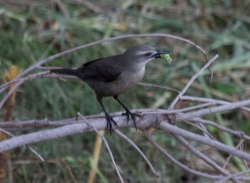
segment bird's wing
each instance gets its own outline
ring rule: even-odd
[[[89,80],[94,80],[104,82],[110,82],[116,80],[119,75],[121,74],[122,70],[122,68],[120,68],[116,65],[118,64],[112,64],[117,61],[118,61],[118,55],[114,55],[116,56],[113,56],[101,59],[94,60],[89,62],[85,64],[76,71],[83,73],[82,74],[84,75],[84,79]]]

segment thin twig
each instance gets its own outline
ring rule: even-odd
[[[85,122],[88,126],[92,127],[95,132],[100,136],[104,143],[109,153],[113,164],[115,168],[121,182],[124,183],[122,176],[121,176],[117,166],[115,162],[114,158],[112,154],[112,151],[111,151],[107,142],[107,141],[104,136],[100,134],[100,132],[85,119],[83,115],[82,116],[80,112],[78,112],[77,115],[81,117]]]
[[[201,108],[206,107],[211,105],[215,105],[212,103],[203,103],[205,104],[201,104],[194,106],[188,107],[181,109],[165,110],[163,109],[159,110],[157,109],[153,111],[151,110],[144,110],[140,112],[143,112],[143,114],[175,114],[184,112],[192,110]]]
[[[181,96],[183,96],[183,95],[187,90],[196,78],[207,68],[218,58],[218,55],[215,55],[212,59],[205,64],[196,74],[192,76],[192,77],[186,85],[178,95],[173,101],[170,105],[168,109],[173,109],[176,103],[177,103]]]
[[[208,102],[214,104],[220,104],[224,105],[226,104],[230,104],[231,102],[224,101],[222,100],[207,98],[196,97],[190,96],[182,96],[181,95],[180,100],[187,100],[197,102],[206,102],[206,103]],[[248,112],[250,112],[250,108],[245,107],[241,107],[239,108]]]
[[[196,124],[193,123],[188,121],[182,121],[190,125],[194,126],[202,131],[203,135],[207,138],[210,138],[216,141],[218,141],[207,131],[206,127],[204,130],[203,126],[197,126],[200,125],[204,125],[200,123]]]
[[[152,139],[150,135],[147,131],[148,130],[144,129],[142,131],[145,136],[153,146],[155,148],[159,151],[168,159],[176,165],[183,169],[184,170],[194,175],[201,177],[203,177],[215,180],[219,180],[223,177],[220,175],[213,175],[200,172],[197,171],[192,169],[181,163],[175,159],[165,150],[160,146]]]
[[[191,152],[196,156],[198,157],[214,168],[216,170],[222,174],[226,176],[231,175],[231,174],[218,165],[211,159],[206,156],[192,146],[183,138],[182,137],[175,134],[171,133],[172,136],[187,149]],[[239,181],[234,178],[232,178],[232,181],[236,183],[239,183]]]
[[[211,139],[206,138],[200,135],[192,133],[183,129],[179,128],[168,123],[162,121],[157,127],[163,130],[182,137],[186,139],[188,139],[196,141],[218,149],[227,153],[232,154],[239,157],[240,158],[250,161],[250,154],[245,152],[241,151],[229,146],[217,141],[215,141]]]
[[[159,85],[148,83],[144,83],[141,82],[137,84],[139,85],[149,87],[159,88],[161,89],[170,90],[178,93],[181,92],[177,90],[169,87]]]
[[[116,133],[123,138],[137,150],[146,162],[150,168],[153,173],[158,177],[159,177],[159,174],[157,173],[152,165],[148,159],[144,154],[138,147],[134,142],[121,132],[117,129],[114,130],[115,132]]]
[[[33,74],[25,78],[21,79],[19,79],[19,80],[15,85],[4,97],[0,103],[0,110],[5,102],[13,92],[15,92],[16,89],[23,83],[29,80],[35,79],[35,78],[39,77],[43,77],[48,74],[49,74],[49,71],[46,71],[44,72]]]
[[[249,166],[245,159],[243,160],[245,165],[248,170],[249,168]],[[242,152],[243,150],[243,144],[244,143],[240,144],[240,148],[239,148]],[[241,138],[240,140],[245,140]]]
[[[234,178],[237,178],[237,176],[245,174],[250,172],[250,170],[244,170],[246,171],[239,172],[228,176],[217,182],[215,183],[222,183],[227,180]]]
[[[247,140],[250,140],[250,136],[245,135],[244,132],[237,131],[221,126],[216,123],[212,122],[212,121],[199,118],[196,118],[189,120],[192,121],[200,123],[209,125],[213,126],[218,129],[222,131],[226,132],[232,135],[234,135],[240,138],[243,138]]]
[[[184,114],[177,115],[176,117],[176,121],[179,121],[188,120],[192,119],[196,117],[200,117],[209,114],[217,113],[219,112],[231,110],[236,109],[241,107],[250,105],[250,99],[242,101],[241,101],[228,104],[221,106],[212,107],[207,109],[203,109],[196,111],[189,112]]]
[[[222,168],[225,169],[226,166],[230,159],[231,159],[232,155],[231,153],[229,156],[230,157],[227,157],[225,162]],[[235,148],[236,149],[238,149],[244,141],[243,139],[240,139],[240,141]]]

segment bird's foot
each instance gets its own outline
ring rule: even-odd
[[[114,119],[107,113],[105,115],[107,123],[107,128],[110,132],[111,135],[113,131],[112,124],[112,123],[115,124],[116,127],[118,127],[118,126]]]
[[[134,113],[132,113],[129,109],[125,108],[125,113],[122,113],[123,117],[125,114],[127,117],[127,121],[129,121],[131,115],[131,117],[134,123],[134,125],[137,131],[136,121],[134,120],[136,119],[135,116],[140,117],[141,117],[141,115]]]

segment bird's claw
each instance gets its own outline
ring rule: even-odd
[[[107,128],[110,132],[111,135],[113,131],[112,124],[113,122],[117,128],[118,126],[114,119],[108,114],[105,115],[107,123]]]
[[[125,108],[125,113],[122,113],[123,117],[125,114],[127,117],[127,121],[128,123],[131,115],[131,117],[134,123],[134,125],[137,131],[136,121],[135,118],[136,120],[135,116],[141,117],[141,116],[135,113],[132,113],[130,110],[126,109]]]

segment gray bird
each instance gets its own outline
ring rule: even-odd
[[[153,47],[145,45],[136,45],[127,49],[124,53],[117,55],[111,56],[106,58],[102,58],[91,61],[84,64],[78,69],[69,69],[65,68],[59,69],[54,69],[50,71],[53,73],[71,75],[75,76],[86,82],[94,91],[97,99],[101,106],[105,115],[107,122],[107,129],[111,132],[113,131],[112,126],[113,122],[117,127],[117,124],[114,120],[108,113],[105,108],[102,102],[102,97],[112,96],[120,103],[125,110],[125,114],[127,117],[127,121],[131,115],[133,121],[136,128],[135,115],[119,100],[118,95],[119,95],[131,89],[140,82],[144,75],[145,71],[145,67],[147,63],[156,58],[161,58],[161,54],[168,54],[168,52],[154,49]]]

